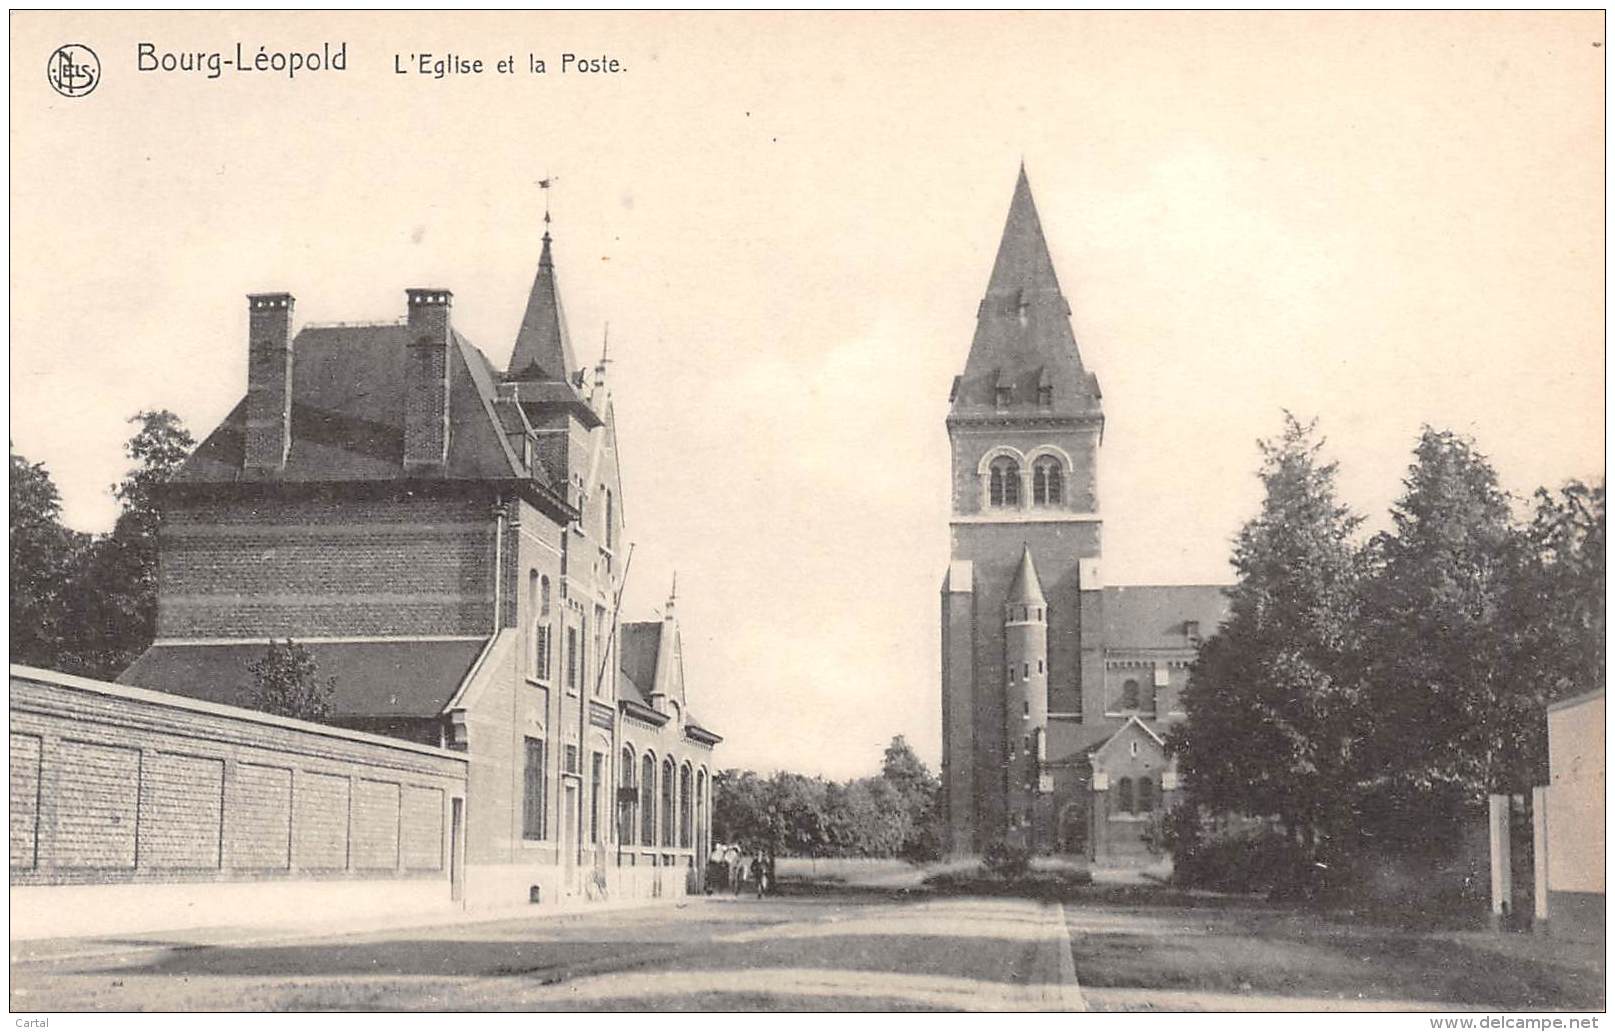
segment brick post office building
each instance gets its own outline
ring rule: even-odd
[[[646,632],[633,629],[625,651],[619,600],[627,551],[614,419],[604,357],[591,375],[575,360],[557,287],[549,233],[507,368],[501,372],[453,326],[453,293],[440,287],[406,290],[406,318],[391,323],[295,326],[292,295],[260,293],[249,298],[247,394],[189,459],[163,493],[157,641],[119,678],[122,683],[232,705],[245,705],[253,687],[247,665],[264,653],[267,639],[291,638],[310,649],[322,676],[336,677],[334,725],[461,752],[467,759],[464,829],[467,900],[474,905],[683,890],[706,846],[715,735],[687,709],[672,608],[656,630],[666,660],[644,664]]]

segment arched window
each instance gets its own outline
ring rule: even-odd
[[[1007,456],[1001,456],[993,460],[989,468],[989,497],[991,505],[999,507],[1017,507],[1020,502],[1020,469],[1015,460]]]
[[[680,798],[680,831],[679,846],[686,848],[694,847],[693,827],[692,769],[687,762],[680,770],[679,786]]]
[[[533,616],[532,638],[533,656],[533,676],[539,680],[548,681],[550,674],[551,637],[550,584],[547,576],[542,577],[535,571],[531,571],[529,584],[530,590],[529,609]]]
[[[1033,477],[1033,502],[1037,505],[1057,505],[1063,502],[1063,473],[1060,462],[1050,456],[1039,460],[1034,464]]]
[[[665,847],[676,845],[675,832],[675,798],[674,767],[671,758],[663,759],[662,773],[661,813],[662,817],[660,842]]]
[[[635,841],[637,799],[629,795],[635,788],[635,779],[637,767],[632,747],[626,746],[621,750],[619,773],[621,780],[618,799],[619,825],[619,836],[622,844],[632,846]]]
[[[1132,813],[1134,808],[1133,789],[1133,783],[1130,778],[1124,777],[1118,781],[1116,791],[1116,813]]]
[[[1133,710],[1139,708],[1139,683],[1134,679],[1127,679],[1123,685],[1122,691],[1121,708],[1125,710]]]
[[[695,790],[695,832],[694,847],[703,857],[710,848],[707,841],[708,823],[706,802],[707,782],[706,773],[704,769],[697,772]]]
[[[1149,777],[1140,777],[1137,782],[1137,810],[1141,813],[1148,813],[1153,811],[1155,807],[1155,787],[1153,779]]]
[[[643,757],[641,765],[640,800],[641,844],[647,846],[655,846],[655,806],[656,762],[653,753],[647,752]]]

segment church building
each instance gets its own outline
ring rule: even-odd
[[[1175,767],[1163,748],[1167,729],[1184,715],[1179,699],[1197,646],[1227,615],[1221,585],[1109,585],[1103,579],[1099,455],[1105,424],[1099,380],[1083,361],[1026,175],[1022,167],[963,371],[954,381],[946,424],[951,444],[951,554],[941,598],[943,762],[947,850],[956,854],[980,853],[995,841],[1108,863],[1148,860],[1143,834],[1152,814],[1171,805],[1179,792]]]

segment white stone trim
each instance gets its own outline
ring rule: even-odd
[[[1000,444],[986,451],[978,463],[977,476],[986,476],[990,471],[991,463],[998,458],[1003,457],[1013,458],[1020,469],[1024,469],[1026,465],[1026,459],[1021,451],[1009,445]]]
[[[1061,512],[1045,508],[1019,509],[998,508],[976,515],[957,515],[951,518],[950,525],[1014,523],[1102,523],[1102,517],[1097,513]]]
[[[452,642],[483,641],[491,639],[493,635],[398,635],[376,636],[305,636],[292,634],[291,639],[299,644],[390,643]],[[156,638],[151,646],[205,646],[267,644],[269,640],[284,641],[288,635],[261,635],[244,638]]]
[[[1074,465],[1070,455],[1057,445],[1051,444],[1043,444],[1035,447],[1026,453],[1026,463],[1030,468],[1039,458],[1048,457],[1053,457],[1061,464],[1063,473],[1068,477],[1074,473]]]

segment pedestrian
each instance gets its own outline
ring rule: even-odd
[[[716,888],[725,887],[719,883],[726,880],[727,869],[724,858],[725,854],[723,844],[715,843],[707,862],[707,868],[705,894],[712,895]]]
[[[756,883],[756,894],[760,900],[768,888],[768,877],[764,853],[760,848],[753,857],[752,868]]]
[[[727,887],[737,893],[739,892],[740,860],[741,853],[737,845],[731,843],[725,851],[725,859]]]

